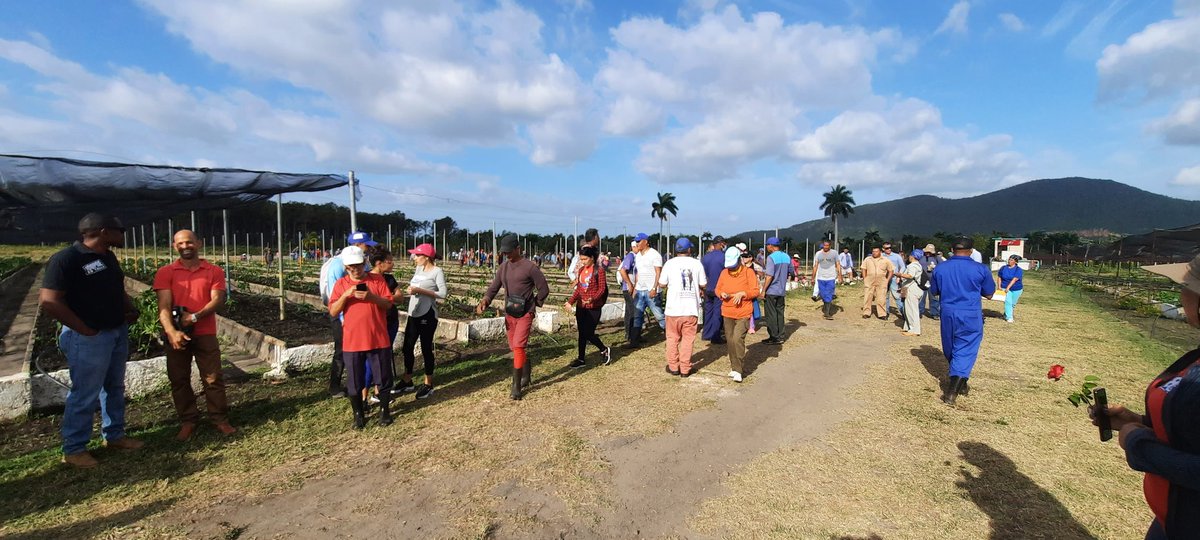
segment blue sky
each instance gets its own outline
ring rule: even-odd
[[[365,187],[360,209],[384,212],[399,209],[420,220],[450,215],[469,228],[491,227],[534,232],[569,231],[575,217],[607,233],[658,229],[648,209],[657,192],[674,192],[681,210],[674,231],[730,233],[792,224],[819,217],[820,194],[836,182],[850,186],[860,204],[924,193],[960,198],[1034,179],[1067,176],[1109,178],[1173,197],[1200,198],[1200,0],[1155,1],[782,1],[599,2],[584,0],[441,2],[162,0],[71,2],[6,2],[0,25],[0,152],[92,159],[308,172],[356,172]],[[346,202],[344,191],[294,197],[309,202]]]

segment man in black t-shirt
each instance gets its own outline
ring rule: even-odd
[[[80,220],[79,230],[84,239],[54,254],[47,263],[39,300],[41,309],[63,325],[58,345],[67,357],[71,381],[61,427],[63,442],[63,462],[79,468],[95,467],[98,463],[86,449],[92,433],[94,409],[98,400],[101,408],[104,446],[126,450],[136,450],[145,444],[125,435],[125,371],[129,353],[128,324],[137,320],[139,313],[124,288],[124,276],[110,247],[123,247],[125,229],[116,217],[91,212]]]

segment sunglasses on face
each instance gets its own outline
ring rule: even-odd
[[[741,258],[746,259],[751,259],[754,257],[753,254],[743,254],[742,253]]]

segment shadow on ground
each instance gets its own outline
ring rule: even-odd
[[[930,345],[921,345],[920,347],[914,348],[910,351],[913,356],[918,359],[929,375],[940,385],[945,383],[948,378],[948,363],[941,349]]]
[[[967,463],[979,469],[978,477],[962,466],[960,473],[963,478],[955,484],[965,491],[965,495],[989,516],[992,528],[989,540],[1013,540],[1050,536],[1061,539],[1096,539],[1087,529],[1075,520],[1068,510],[1056,498],[1018,470],[1014,462],[1002,453],[981,442],[963,441],[957,445]]]

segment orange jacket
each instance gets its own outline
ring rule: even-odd
[[[726,294],[732,295],[738,292],[745,292],[746,294],[740,305],[735,305],[732,299],[722,299],[721,315],[733,319],[749,319],[753,313],[752,300],[759,296],[759,283],[755,272],[751,268],[741,267],[736,276],[727,269],[723,270],[717,284],[715,292],[718,298],[722,298]]]

